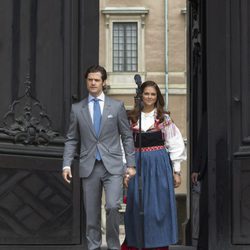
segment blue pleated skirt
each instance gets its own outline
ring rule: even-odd
[[[172,168],[170,162],[169,156],[165,149],[155,150],[156,151],[141,152],[141,170],[142,194],[143,214],[140,214],[139,203],[138,180],[139,179],[138,174],[132,179],[130,180],[127,195],[127,205],[125,215],[125,228],[127,245],[139,248],[151,248],[168,246],[176,243],[178,238],[177,229],[177,221],[176,208]],[[140,153],[136,153],[137,167]],[[141,238],[142,231],[143,233]]]

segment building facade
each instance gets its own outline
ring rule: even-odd
[[[149,0],[145,1],[123,1],[105,0],[100,2],[100,17],[99,60],[100,64],[105,66],[108,72],[108,95],[124,101],[127,109],[131,109],[134,104],[134,97],[136,93],[136,85],[134,79],[134,74],[141,74],[142,81],[149,80],[153,80],[159,85],[161,90],[165,97],[167,110],[169,110],[173,119],[182,132],[184,139],[187,135],[186,124],[186,19],[185,15],[186,11],[186,1],[182,0],[175,1],[171,0],[153,2]],[[179,192],[186,192],[183,185]]]
[[[127,109],[131,109],[134,104],[134,97],[136,94],[136,85],[134,79],[134,74],[141,74],[142,81],[149,80],[153,80],[158,84],[165,97],[166,105],[166,109],[171,112],[171,117],[180,129],[185,140],[187,137],[187,128],[186,130],[187,119],[186,63],[186,0],[159,0],[155,1],[147,0],[126,1],[116,0],[104,0],[100,1],[99,52],[99,63],[105,67],[108,71],[107,94],[113,97],[124,101]],[[187,170],[187,165],[185,161],[182,165],[182,186],[176,190],[179,214],[179,224],[183,223],[187,216],[186,210],[187,182],[189,174]]]

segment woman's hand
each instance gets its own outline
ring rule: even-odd
[[[177,188],[181,185],[181,177],[179,173],[175,173],[173,174],[174,180],[174,187]]]

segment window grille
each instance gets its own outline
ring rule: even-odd
[[[118,23],[113,23],[113,71],[116,72],[136,72],[138,67],[138,58],[137,39],[138,34],[137,29],[137,24],[136,22],[130,23],[124,23],[116,22]]]

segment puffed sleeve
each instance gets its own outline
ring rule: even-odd
[[[165,124],[163,127],[163,132],[165,140],[165,145],[167,150],[168,150],[173,167],[173,171],[179,172],[181,169],[181,162],[186,159],[186,151],[184,142],[180,131],[178,128],[171,119],[169,115],[166,115],[166,119]]]

